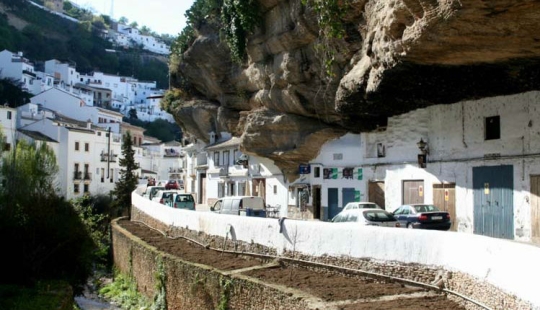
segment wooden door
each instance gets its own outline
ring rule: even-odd
[[[530,193],[531,197],[531,238],[533,243],[540,243],[540,176],[536,175],[531,177],[530,181],[531,187]]]
[[[404,180],[403,183],[403,204],[409,204],[424,203],[424,180]]]
[[[321,216],[321,186],[313,186],[313,212],[313,217],[316,219],[322,219]]]
[[[206,174],[200,174],[199,195],[198,193],[198,195],[200,204],[207,204],[206,197]]]
[[[370,181],[369,183],[368,196],[369,200],[367,201],[373,202],[380,206],[381,208],[386,209],[385,202],[385,195],[384,186],[385,186],[383,181]]]
[[[443,184],[433,184],[433,204],[441,210],[446,211],[450,214],[452,223],[450,230],[455,231],[457,230],[457,224],[455,200],[455,183]]]

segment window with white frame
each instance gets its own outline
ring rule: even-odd
[[[216,151],[215,153],[214,151],[214,166],[218,167],[219,165],[220,167],[220,160],[219,162],[220,157],[220,153]]]
[[[229,166],[230,162],[229,159],[230,161],[230,151],[224,151],[223,154],[223,165],[228,166]]]

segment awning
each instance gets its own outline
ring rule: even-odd
[[[309,180],[306,178],[308,177],[302,177],[289,184],[289,187],[294,187],[298,188],[309,187],[310,185]]]

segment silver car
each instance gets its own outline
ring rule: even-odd
[[[400,227],[400,224],[394,216],[390,212],[380,209],[373,208],[369,209],[359,209],[345,210],[336,215],[332,220],[332,222],[340,223],[341,222],[353,222],[361,224],[359,225],[371,226],[394,227]]]

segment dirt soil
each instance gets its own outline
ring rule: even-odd
[[[307,292],[328,302],[339,304],[340,309],[347,310],[376,309],[425,309],[456,310],[465,308],[450,300],[444,295],[396,282],[385,281],[367,277],[352,277],[345,274],[339,274],[328,272],[317,272],[307,269],[288,266],[260,269],[246,272],[244,274],[255,278]],[[255,259],[247,259],[241,256],[209,250],[183,239],[173,239],[167,238],[159,232],[139,223],[122,220],[119,225],[144,241],[162,251],[176,256],[191,262],[208,265],[221,270],[233,270],[260,265],[264,263]]]

